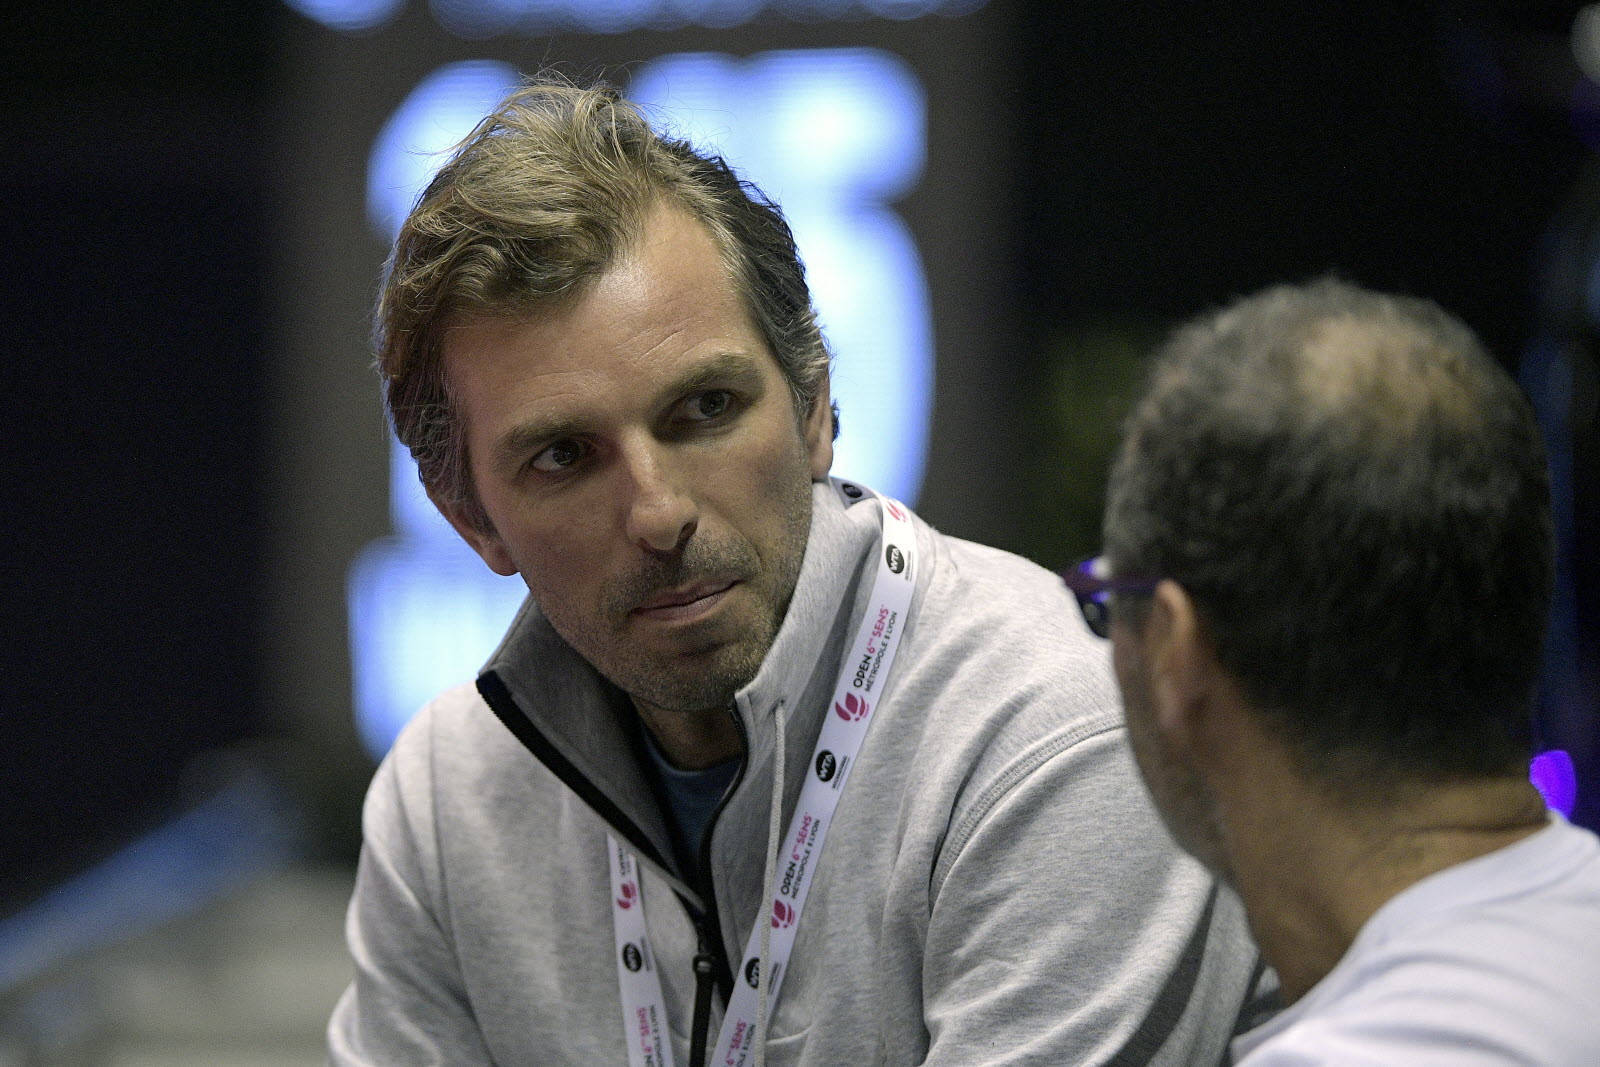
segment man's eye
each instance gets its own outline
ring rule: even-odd
[[[711,390],[692,396],[684,405],[686,417],[694,421],[708,421],[717,418],[726,413],[732,401],[731,394],[725,390]]]
[[[569,439],[563,439],[549,446],[534,457],[530,464],[533,469],[548,473],[559,472],[571,466],[583,457],[586,448],[579,442]]]

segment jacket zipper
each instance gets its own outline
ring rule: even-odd
[[[742,781],[749,762],[749,736],[735,708],[730,710],[746,756],[707,824],[700,844],[696,873],[707,907],[701,913],[679,894],[674,894],[690,916],[697,932],[697,951],[693,961],[696,988],[691,1035],[691,1067],[704,1067],[710,1014],[710,997],[713,985],[722,992],[725,1002],[731,997],[733,978],[722,937],[716,904],[715,884],[711,876],[710,847],[713,831],[730,798]],[[591,807],[636,850],[666,870],[672,868],[639,827],[551,743],[518,706],[502,680],[491,670],[478,677],[477,688],[495,715],[531,753]]]
[[[706,825],[699,844],[696,876],[706,904],[705,912],[695,920],[700,949],[695,957],[696,990],[691,1049],[690,1067],[705,1067],[705,1045],[709,1023],[711,986],[714,980],[726,1003],[731,997],[733,978],[731,966],[722,937],[716,899],[716,891],[711,869],[711,843],[715,828],[730,798],[742,782],[749,764],[750,743],[748,733],[736,709],[730,709],[745,755],[733,780],[728,786]]]
[[[691,1030],[690,1067],[705,1067],[712,991],[716,958],[708,949],[704,919],[695,920],[698,948],[692,963],[695,975],[695,994]]]
[[[641,855],[650,859],[663,869],[670,870],[671,866],[638,825],[551,743],[518,706],[508,689],[495,672],[488,670],[477,679],[477,688],[495,715],[530,752],[589,806]]]

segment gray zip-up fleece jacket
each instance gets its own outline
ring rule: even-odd
[[[830,828],[767,1036],[766,1064],[1218,1064],[1247,995],[1256,958],[1235,899],[1171,844],[1149,806],[1128,752],[1104,643],[1092,637],[1056,576],[1015,556],[941,535],[915,518],[920,562],[904,641]],[[628,702],[558,637],[530,602],[477,683],[443,693],[411,722],[377,772],[366,801],[363,850],[347,928],[356,975],[329,1023],[331,1061],[338,1065],[626,1065],[606,847],[607,830],[632,845],[641,863],[642,893],[680,1067],[689,1063],[698,927],[716,960],[710,1044],[747,938],[761,908],[774,782],[774,730],[783,722],[782,821],[793,811],[850,637],[866,606],[880,541],[879,503],[871,497],[852,503],[835,482],[817,484],[812,528],[794,598],[760,674],[735,697],[748,756],[708,833],[700,877],[676,869],[664,819],[641,765]]]

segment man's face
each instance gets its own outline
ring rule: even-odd
[[[832,461],[831,421],[825,389],[802,427],[779,367],[729,281],[707,229],[681,211],[660,207],[650,216],[637,246],[569,303],[530,322],[472,319],[450,332],[444,346],[446,373],[465,426],[474,485],[494,530],[486,535],[451,519],[494,571],[520,575],[557,632],[602,673],[635,699],[672,712],[721,708],[757,672],[786,610],[800,567],[810,523],[812,480],[824,477]]]
[[[1226,879],[1228,875],[1216,828],[1215,805],[1200,775],[1188,763],[1181,748],[1171,742],[1162,726],[1158,702],[1165,698],[1162,687],[1156,683],[1143,629],[1113,613],[1111,629],[1112,659],[1123,702],[1130,743],[1136,763],[1154,803],[1168,831],[1179,846]]]

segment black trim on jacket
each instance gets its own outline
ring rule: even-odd
[[[476,683],[479,693],[502,724],[542,763],[638,852],[666,871],[675,869],[648,838],[640,827],[570,761],[533,723],[517,704],[509,689],[492,669],[479,676]],[[701,934],[709,940],[716,982],[726,1001],[731,994],[733,978],[714,903],[714,896],[707,895],[712,907],[704,914],[680,894],[675,893]],[[711,826],[707,826],[706,838],[709,842]]]

